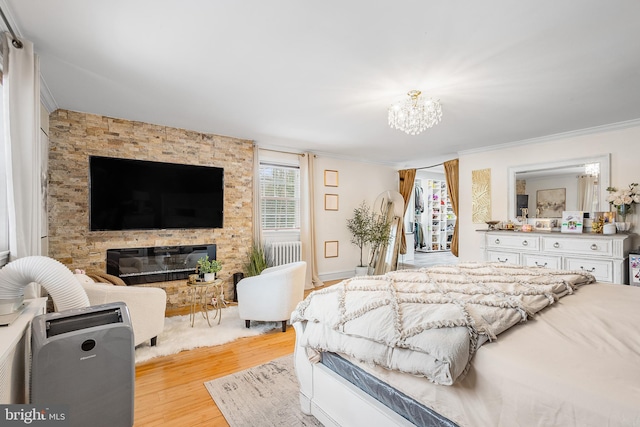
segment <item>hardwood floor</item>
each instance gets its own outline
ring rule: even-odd
[[[254,337],[243,338],[227,344],[181,352],[177,354],[153,359],[136,367],[135,398],[135,427],[150,426],[229,426],[205,388],[204,382],[221,377],[259,365],[293,352],[295,341],[295,330],[289,326],[284,334],[279,328],[265,334]],[[169,314],[185,314],[178,310]],[[338,281],[325,283],[329,285]]]

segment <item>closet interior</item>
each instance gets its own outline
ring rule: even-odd
[[[441,171],[418,171],[415,179],[413,195],[405,215],[405,229],[407,240],[407,250],[406,261],[412,261],[414,256],[423,253],[443,252],[450,251],[456,219],[449,198],[444,170],[440,167]]]

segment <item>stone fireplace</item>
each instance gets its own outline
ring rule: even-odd
[[[128,285],[146,284],[160,282],[166,282],[187,279],[190,274],[194,274],[198,260],[202,257],[207,256],[211,259],[216,259],[216,244],[206,245],[170,246],[112,249],[107,250],[107,258],[106,265],[107,273],[119,277]]]
[[[252,229],[253,205],[253,141],[86,113],[57,109],[49,118],[48,254],[70,268],[106,272],[107,250],[114,248],[145,248],[184,245],[198,246],[210,241],[217,244],[216,258],[224,266],[218,276],[225,282],[225,295],[233,296],[233,274],[242,271],[244,261],[253,241]],[[217,167],[224,167],[224,228],[99,231],[89,231],[89,156],[98,156]],[[167,293],[167,308],[180,308],[188,305],[188,290],[186,278],[138,285],[164,288]]]

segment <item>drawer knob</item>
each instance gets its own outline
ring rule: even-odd
[[[536,261],[535,263],[536,267],[545,267],[547,266],[547,262],[543,263],[545,264],[540,264]]]
[[[586,269],[582,266],[581,265],[580,269],[587,272],[591,272],[590,273],[595,271],[595,267],[592,268],[588,270]]]
[[[598,248],[599,247],[595,244],[592,244],[590,247],[591,250],[597,250]]]
[[[499,258],[498,256],[497,260],[502,263],[506,263],[508,260],[508,258],[503,259],[505,260]]]
[[[493,242],[496,244],[500,244],[500,240],[498,239],[497,239]]]
[[[557,242],[556,241],[553,245],[554,248],[559,248],[560,246],[561,245]]]
[[[524,246],[528,246],[528,240],[527,242],[526,240],[522,242],[523,247]]]

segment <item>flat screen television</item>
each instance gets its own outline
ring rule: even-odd
[[[90,231],[118,230],[223,228],[224,169],[217,167],[178,164],[94,156],[89,157]]]

